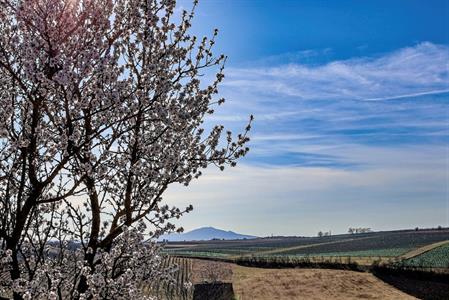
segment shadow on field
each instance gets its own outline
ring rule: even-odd
[[[324,259],[321,261],[312,261],[308,258],[292,259],[281,257],[246,257],[242,258],[237,258],[234,262],[239,265],[248,267],[267,268],[281,269],[284,268],[314,268],[325,269],[348,270],[360,272],[368,271],[370,267],[360,265],[356,262],[350,260],[350,259],[343,263],[329,261]]]
[[[449,299],[449,274],[441,274],[412,270],[384,268],[379,267],[371,270],[374,275],[385,282],[406,293],[420,299],[429,300],[445,300]]]
[[[194,285],[194,289],[193,300],[229,300],[234,299],[234,292],[232,283],[214,282],[216,283],[203,283]]]

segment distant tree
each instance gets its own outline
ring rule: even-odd
[[[161,276],[160,256],[154,243],[142,243],[144,237],[153,240],[165,232],[180,230],[168,221],[190,211],[193,207],[180,208],[170,207],[162,202],[162,195],[172,183],[187,185],[201,175],[201,170],[211,165],[223,170],[227,165],[235,166],[238,159],[246,154],[249,126],[235,138],[229,130],[225,135],[223,126],[217,124],[208,133],[202,125],[206,116],[214,113],[214,107],[223,103],[224,99],[215,99],[223,74],[225,56],[213,54],[212,50],[218,30],[214,30],[213,37],[199,40],[189,33],[194,12],[181,11],[179,17],[175,13],[176,0],[0,0],[0,243],[1,273],[9,272],[10,278],[0,288],[1,293],[13,290],[13,299],[144,299],[138,286]],[[202,71],[214,66],[219,69],[209,83],[201,82]],[[71,241],[79,241],[79,247],[75,252],[67,247]]]
[[[351,228],[351,226],[348,230],[348,233],[352,234],[367,233],[371,232],[372,231],[371,228],[360,228],[362,227],[356,228]]]
[[[321,231],[318,232],[318,237],[321,237],[325,234]]]

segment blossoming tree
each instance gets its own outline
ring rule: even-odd
[[[206,131],[203,124],[206,115],[214,113],[214,107],[223,103],[224,99],[216,99],[219,84],[223,79],[224,56],[215,56],[212,51],[217,31],[209,38],[198,39],[189,33],[197,1],[190,12],[175,12],[176,0],[0,0],[0,249],[1,263],[0,296],[18,299],[126,299],[133,297],[142,298],[140,285],[167,276],[166,270],[161,270],[157,245],[150,241],[165,232],[180,230],[168,221],[172,218],[178,218],[193,208],[173,208],[163,204],[162,195],[170,184],[179,183],[186,185],[201,175],[201,170],[211,165],[223,169],[226,165],[235,166],[237,160],[247,153],[247,136],[252,118],[243,133],[234,136],[218,125]],[[215,66],[217,72],[210,82],[200,82],[202,71]]]

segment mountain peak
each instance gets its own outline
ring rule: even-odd
[[[205,227],[194,229],[185,233],[180,234],[174,233],[168,235],[164,235],[159,238],[160,241],[164,240],[171,241],[197,241],[204,240],[221,239],[219,240],[249,239],[256,238],[255,236],[247,235],[236,233],[232,231],[227,231],[209,226]]]

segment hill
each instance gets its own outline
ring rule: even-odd
[[[359,234],[350,234],[316,237],[293,237],[261,238],[240,240],[181,242],[180,241],[167,244],[164,250],[172,254],[193,257],[210,257],[234,261],[252,259],[256,257],[270,258],[270,260],[292,262],[304,260],[322,260],[345,261],[350,257],[352,262],[356,262],[360,265],[372,265],[374,261],[386,263],[402,262],[417,257],[408,264],[437,268],[449,266],[449,255],[447,255],[449,248],[449,229],[435,229],[411,230],[372,232]]]
[[[249,239],[258,238],[250,235],[245,235],[233,232],[234,231],[227,231],[219,229],[212,227],[203,227],[184,233],[180,234],[174,233],[168,235],[164,235],[159,238],[159,240],[176,241],[200,241],[217,239],[220,240],[230,240]]]

